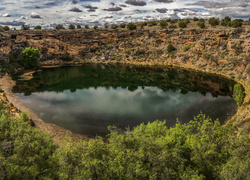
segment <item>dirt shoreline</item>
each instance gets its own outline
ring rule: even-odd
[[[67,141],[72,139],[73,141],[86,140],[88,139],[87,136],[72,133],[71,131],[57,125],[51,123],[47,123],[45,122],[41,119],[29,108],[24,105],[20,102],[19,97],[15,96],[12,92],[12,89],[15,85],[15,83],[10,76],[3,76],[0,80],[0,87],[3,91],[9,102],[13,104],[18,110],[23,111],[29,112],[29,116],[30,118],[34,123],[36,127],[40,129],[45,131],[51,135],[52,135],[57,144],[62,145],[67,143]]]

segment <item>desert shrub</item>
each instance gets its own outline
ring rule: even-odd
[[[98,26],[96,25],[92,27],[94,28],[92,29],[98,29]]]
[[[203,28],[201,29],[205,28],[205,20],[203,19],[199,19],[199,22],[196,24],[201,28]]]
[[[85,29],[89,29],[89,26],[87,25],[85,25]]]
[[[170,27],[168,28],[175,29],[177,28],[177,26],[172,24],[168,26]]]
[[[55,29],[60,30],[61,29],[65,29],[65,28],[62,24],[58,24],[55,28]]]
[[[22,25],[21,28],[21,30],[30,30],[30,27],[27,25]]]
[[[196,16],[195,18],[194,16],[193,21],[198,21],[199,20]]]
[[[5,26],[1,28],[5,31],[9,31],[10,30],[9,26]]]
[[[75,25],[71,24],[70,24],[68,29],[75,29]]]
[[[213,17],[208,20],[208,21],[211,26],[216,26],[220,24],[220,23],[219,19],[217,19]]]
[[[227,16],[223,19],[222,18],[221,25],[224,26],[228,26],[231,21],[231,18]]]
[[[179,21],[178,26],[181,28],[186,28],[188,23],[184,20],[180,20],[182,21]]]
[[[127,29],[131,30],[135,30],[136,29],[136,25],[133,23],[128,23],[127,25]]]
[[[238,83],[234,85],[233,96],[234,99],[238,106],[241,106],[242,102],[243,104],[244,98],[244,94],[243,89],[241,85],[241,84]]]
[[[161,21],[160,24],[159,24],[162,29],[163,29],[169,24],[165,21]]]
[[[39,25],[37,26],[35,26],[34,29],[37,30],[41,30],[43,28]]]
[[[212,54],[207,52],[203,52],[202,55],[202,57],[206,59],[206,60],[210,60],[212,58]]]
[[[77,29],[81,29],[82,28],[80,24],[78,24],[77,27]]]
[[[167,47],[168,54],[169,53],[171,53],[175,51],[177,49],[171,44],[170,43]]]
[[[71,61],[73,59],[68,52],[65,53],[60,56],[60,58],[61,60],[66,61]]]
[[[41,49],[41,53],[44,54],[48,52],[48,48],[46,47],[42,47]]]
[[[228,26],[236,28],[237,27],[241,27],[243,22],[243,20],[241,19],[234,19],[234,20],[229,22]]]
[[[190,48],[190,46],[184,46],[183,51],[185,52],[189,50]]]
[[[250,73],[250,65],[249,63],[246,67],[246,72],[249,73]]]
[[[117,29],[118,27],[118,25],[114,24],[112,24],[111,27],[111,29]]]
[[[26,48],[21,54],[21,61],[22,65],[26,68],[30,68],[38,66],[38,61],[40,57],[40,51],[38,49],[30,47]]]
[[[150,27],[158,25],[157,24],[157,22],[155,21],[152,21],[148,22],[148,24],[149,28]]]
[[[124,24],[123,22],[121,25],[120,23],[120,28],[125,28],[126,26],[125,22]]]

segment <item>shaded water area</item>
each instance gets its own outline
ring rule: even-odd
[[[168,67],[161,67],[155,66],[151,67],[128,65],[118,65],[86,64],[82,66],[72,67],[44,68],[40,71],[33,73],[33,78],[29,80],[21,79],[19,74],[12,77],[17,81],[16,85],[13,89],[14,94],[19,96],[22,103],[33,110],[38,116],[46,122],[57,124],[76,133],[87,135],[91,137],[98,135],[103,136],[109,133],[107,126],[114,125],[123,131],[128,127],[132,128],[141,123],[151,122],[157,119],[166,121],[167,126],[174,126],[178,117],[181,123],[187,123],[196,115],[202,112],[214,119],[218,118],[222,124],[231,116],[236,113],[237,107],[231,96],[234,83],[236,82],[223,77]]]

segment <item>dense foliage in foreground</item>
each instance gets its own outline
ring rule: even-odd
[[[78,143],[69,143],[67,146],[57,147],[50,136],[30,125],[25,114],[20,118],[13,118],[9,113],[8,109],[1,103],[0,110],[0,179],[247,179],[250,175],[249,139],[244,134],[237,136],[234,128],[230,126],[221,126],[218,121],[214,121],[202,114],[195,117],[189,124],[183,125],[177,122],[176,126],[172,128],[166,128],[165,122],[157,121],[147,124],[141,124],[132,131],[128,130],[126,133],[122,134],[114,127],[110,127],[110,133],[109,137],[105,139],[99,138],[92,139]]]

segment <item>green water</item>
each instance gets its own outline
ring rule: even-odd
[[[82,66],[72,67],[48,68],[34,73],[32,80],[18,80],[19,76],[12,77],[17,81],[17,85],[13,88],[13,92],[20,97],[20,101],[25,105],[30,108],[42,119],[46,122],[57,124],[76,133],[87,135],[91,137],[98,135],[105,136],[108,132],[107,126],[111,125],[115,125],[123,131],[128,127],[131,129],[142,122],[146,123],[157,119],[162,120],[166,120],[168,126],[173,126],[176,122],[176,117],[183,123],[187,123],[196,115],[201,111],[213,118],[219,118],[222,123],[235,113],[237,107],[231,96],[232,92],[232,88],[235,82],[218,76],[203,74],[191,71],[186,71],[182,69],[175,69],[168,67],[151,67],[115,65],[97,65],[87,64]]]

